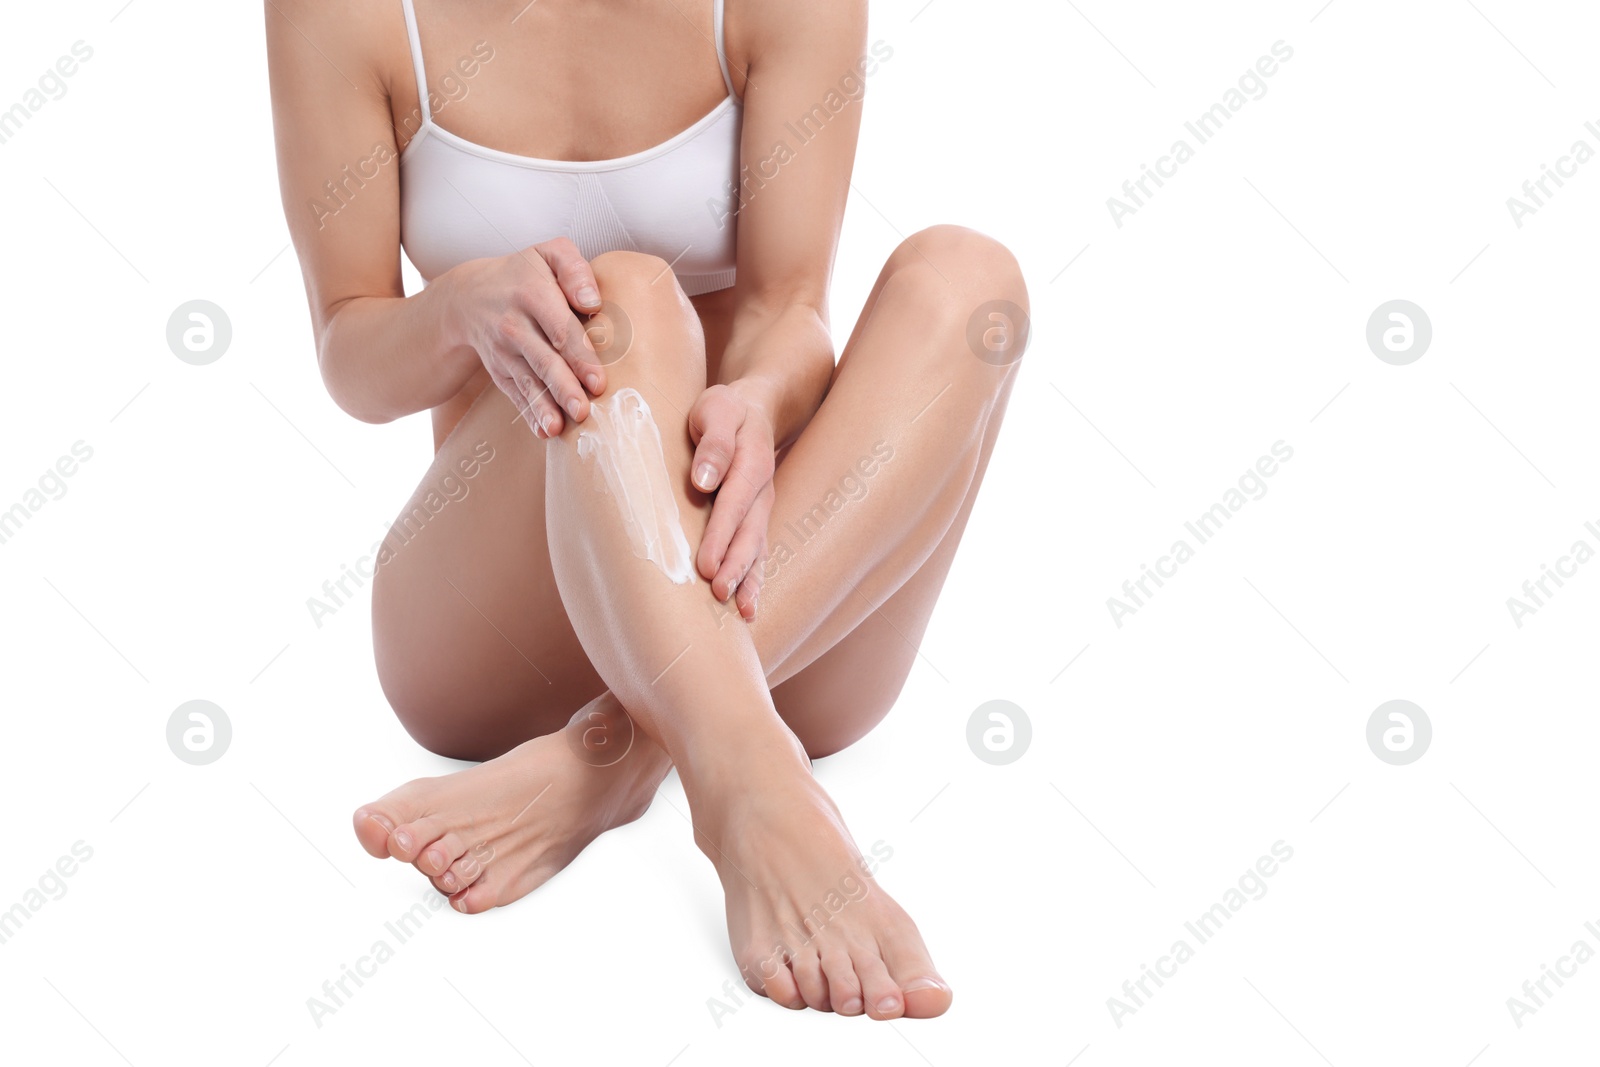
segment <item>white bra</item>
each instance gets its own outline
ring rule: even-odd
[[[402,0],[418,89],[422,124],[400,157],[401,245],[426,281],[467,260],[504,255],[559,236],[569,237],[587,260],[611,250],[633,250],[657,255],[670,263],[685,293],[692,295],[731,286],[735,279],[735,217],[731,210],[738,173],[742,104],[734,93],[723,49],[723,0],[714,0],[715,45],[728,96],[694,124],[654,147],[610,160],[564,161],[521,156],[476,144],[433,123],[413,1]]]

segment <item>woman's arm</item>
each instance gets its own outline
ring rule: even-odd
[[[745,60],[734,317],[716,383],[706,390],[689,414],[696,446],[691,473],[697,487],[718,493],[695,563],[719,600],[738,593],[738,610],[747,619],[755,615],[772,498],[775,448],[795,440],[820,405],[835,366],[826,299],[854,159],[868,59],[864,54],[867,10],[864,0],[820,4],[739,3],[734,38],[745,43],[746,55],[729,57],[731,68]]]
[[[868,7],[863,0],[818,4],[743,3],[731,5],[747,52],[741,152],[742,204],[737,215],[737,277],[733,323],[719,374],[768,411],[779,447],[793,440],[820,404],[835,364],[829,327],[827,292],[848,192],[860,125]],[[797,128],[809,137],[801,143]]]
[[[321,373],[331,396],[345,411],[367,422],[384,422],[442,403],[458,392],[479,364],[473,350],[450,344],[444,331],[443,294],[431,288],[406,300],[400,275],[398,160],[386,78],[371,58],[387,35],[380,26],[359,25],[376,12],[375,4],[323,4],[310,0],[266,0],[265,17],[281,199],[306,286]],[[333,182],[339,197],[331,196],[324,182]]]
[[[390,79],[374,55],[410,56],[398,5],[369,1],[333,4],[314,0],[266,0],[265,13],[280,186],[284,209],[305,281],[321,373],[330,395],[345,411],[367,422],[384,422],[436,406],[455,396],[480,366],[487,366],[495,382],[525,409],[528,421],[560,433],[563,409],[587,416],[587,399],[576,375],[596,375],[595,394],[604,388],[604,369],[592,363],[593,348],[569,305],[598,310],[598,297],[583,303],[579,295],[594,286],[592,272],[570,242],[560,239],[502,257],[470,261],[440,275],[421,292],[406,298],[400,273],[399,160],[390,102]]]

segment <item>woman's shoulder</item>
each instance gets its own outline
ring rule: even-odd
[[[401,0],[343,0],[337,3],[329,3],[325,0],[265,0],[264,11],[268,19],[281,18],[307,36],[309,44],[321,44],[309,34],[312,29],[368,32],[380,28],[379,23],[393,22],[403,30],[404,16]]]
[[[866,35],[868,0],[822,0],[812,3],[772,3],[767,0],[723,0],[730,60],[746,58],[752,61],[798,52],[831,51],[856,45]],[[745,51],[746,57],[735,56],[735,50]]]
[[[387,85],[398,57],[409,61],[409,48],[402,0],[341,0],[335,4],[322,0],[265,0],[264,11],[270,48],[276,41],[281,47],[309,49],[338,70],[351,84],[359,87],[375,78]]]

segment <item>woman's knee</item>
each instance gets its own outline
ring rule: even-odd
[[[458,724],[451,722],[451,710],[459,705],[453,701],[443,701],[424,673],[402,659],[398,661],[380,654],[377,658],[377,671],[380,687],[396,717],[409,736],[420,746],[433,754],[456,759],[484,758],[468,752],[473,740]]]
[[[953,375],[967,386],[967,395],[984,397],[1006,386],[1011,375],[997,374],[1018,361],[1026,348],[1030,326],[1027,289],[1015,256],[1002,243],[974,229],[942,224],[922,230],[903,241],[885,264],[879,307],[892,310],[896,322],[915,323],[931,343],[909,346],[894,346],[884,352],[888,358],[938,363],[942,374]]]
[[[1019,263],[1013,253],[999,240],[972,228],[951,224],[939,224],[919,231],[902,241],[889,258],[885,270],[893,275],[908,270],[923,275],[930,286],[935,282],[959,304],[988,301],[1009,301],[1026,313],[1028,309],[1028,294]]]
[[[427,751],[452,759],[478,761],[494,758],[532,737],[558,729],[565,721],[559,701],[571,698],[568,678],[558,675],[554,693],[547,679],[542,685],[516,669],[526,660],[487,618],[502,615],[501,609],[479,596],[474,598],[487,615],[466,602],[452,581],[424,569],[395,574],[402,557],[393,557],[377,571],[373,585],[372,632],[376,673],[381,691],[407,734]],[[512,629],[519,647],[528,647],[526,636]],[[412,558],[413,565],[433,562]]]
[[[862,739],[884,719],[892,709],[898,695],[898,687],[893,694],[853,695],[849,715],[840,715],[837,706],[817,708],[804,701],[789,701],[775,700],[780,715],[800,741],[810,759],[819,759],[840,752]]]
[[[611,375],[620,375],[625,382],[640,374],[656,382],[680,373],[693,376],[697,384],[703,385],[705,370],[704,338],[698,314],[679,284],[667,261],[656,255],[617,249],[600,255],[590,261],[605,305],[589,324],[590,335],[595,344],[598,357]]]
[[[473,679],[453,678],[448,663],[422,661],[413,666],[386,665],[380,657],[378,675],[383,692],[402,727],[419,746],[438,756],[475,763],[493,759],[531,738],[559,729],[564,721],[553,712],[542,714],[526,705],[502,706],[500,702],[473,695]]]
[[[589,262],[604,296],[609,298],[626,290],[631,292],[648,290],[659,282],[664,282],[658,293],[666,294],[679,289],[668,262],[661,257],[647,253],[620,249],[602,253]]]

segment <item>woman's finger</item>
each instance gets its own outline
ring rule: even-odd
[[[728,481],[720,491],[713,507],[712,522],[720,521],[728,526],[728,546],[711,580],[713,595],[724,602],[745,579],[754,564],[759,561],[775,496],[771,483],[771,467],[766,468],[766,473],[751,460],[742,460],[742,452],[735,459]],[[752,490],[746,503],[746,494],[735,490],[738,485],[751,486]],[[747,469],[753,473],[747,477],[743,472]],[[762,479],[757,487],[756,478]]]
[[[494,358],[491,376],[513,402],[538,437],[547,438],[559,434],[563,428],[562,415],[547,385],[538,378],[519,350],[509,353],[497,353]]]
[[[592,341],[558,289],[546,287],[528,295],[528,312],[536,329],[528,332],[537,335],[537,344],[530,345],[524,340],[523,351],[534,371],[549,388],[561,410],[575,422],[583,422],[588,416],[588,396],[584,389],[590,378],[603,385],[600,366]]]
[[[506,375],[521,383],[522,378],[530,375],[537,380],[537,391],[543,391],[548,401],[540,404],[541,410],[555,413],[554,427],[543,419],[546,434],[555,435],[563,431],[566,416],[577,422],[587,415],[587,399],[572,370],[537,326],[522,316],[510,314],[497,325],[496,338],[499,349],[496,355],[506,366]]]
[[[755,562],[737,588],[735,599],[735,605],[741,616],[747,620],[753,619],[756,615],[760,590],[763,582],[762,568],[765,555],[764,541],[763,546],[757,551]]]
[[[763,492],[751,508],[729,547],[723,570],[729,576],[725,579],[735,596],[735,605],[742,617],[749,619],[754,617],[762,577],[761,566],[765,554],[766,534],[773,497],[769,487],[768,491]],[[718,589],[718,582],[713,580],[713,590]]]
[[[743,408],[740,402],[725,390],[714,387],[702,393],[690,411],[689,422],[691,437],[696,443],[696,450],[690,466],[693,484],[701,491],[709,493],[721,485],[735,456],[738,434],[743,421]]]
[[[719,602],[727,602],[746,578],[753,566],[758,539],[742,526],[735,534],[711,584],[713,595]]]
[[[602,301],[592,269],[569,238],[561,237],[535,247],[554,273],[557,284],[569,305],[588,317],[602,310]],[[586,323],[580,323],[579,328],[584,334],[577,339],[584,350],[580,352],[560,343],[554,346],[568,358],[569,365],[591,395],[598,396],[604,391],[607,380],[606,371],[598,359]],[[571,358],[575,354],[582,365],[574,365]],[[557,318],[558,312],[552,308],[549,315]]]
[[[762,491],[770,480],[770,473],[762,478],[754,461],[746,461],[736,454],[728,476],[717,493],[702,541],[699,557],[700,570],[713,584],[713,593],[719,601],[727,600],[743,571],[730,575],[728,570],[733,542]],[[749,561],[747,557],[742,562],[746,567]],[[747,469],[755,475],[746,474]]]
[[[592,269],[571,240],[564,235],[533,247],[549,265],[562,291],[571,306],[587,313],[593,313],[601,308],[601,299]]]
[[[589,397],[583,392],[586,386],[597,395],[605,384],[605,373],[589,333],[558,290],[543,290],[534,299],[531,314],[549,347],[565,366],[566,374],[561,378],[570,378],[578,392],[570,396],[557,387],[557,382],[546,380],[562,408],[577,423],[589,418]]]
[[[538,423],[539,414],[535,406],[527,400],[520,386],[513,380],[497,370],[491,370],[491,378],[495,386],[501,390],[513,403],[519,414],[536,436],[543,436],[541,428]]]

